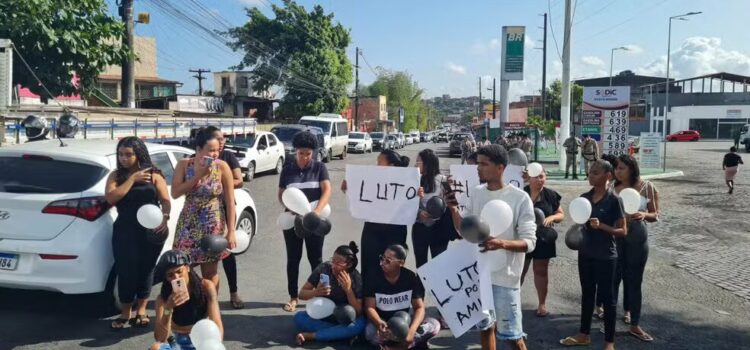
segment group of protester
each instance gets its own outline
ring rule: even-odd
[[[113,246],[122,314],[110,324],[114,330],[127,326],[147,327],[146,305],[153,279],[163,282],[155,303],[156,315],[153,349],[193,349],[189,333],[195,323],[208,317],[223,331],[217,298],[219,286],[218,261],[223,262],[232,295],[232,306],[243,307],[236,288],[236,264],[231,253],[209,254],[200,246],[205,236],[226,235],[229,247],[234,247],[236,214],[232,189],[243,184],[231,153],[223,151],[223,136],[217,128],[200,129],[195,138],[196,156],[178,162],[169,194],[164,176],[153,165],[144,144],[134,137],[122,139],[117,146],[117,168],[107,180],[106,200],[118,208],[118,217],[114,225]],[[412,227],[411,248],[407,242],[407,226],[365,222],[359,246],[354,242],[337,247],[330,259],[323,260],[324,237],[312,235],[300,238],[293,229],[283,231],[287,256],[288,301],[282,309],[294,313],[300,301],[323,296],[339,306],[352,307],[356,317],[346,323],[335,317],[314,320],[305,310],[295,313],[294,320],[299,332],[294,338],[299,346],[309,341],[363,339],[384,349],[427,348],[427,342],[446,326],[441,316],[427,317],[425,290],[417,274],[404,266],[411,250],[419,267],[446,250],[451,240],[460,239],[462,219],[454,193],[446,188],[447,177],[440,173],[439,159],[431,149],[420,151],[414,165],[420,169],[420,209]],[[641,179],[638,164],[632,156],[606,157],[592,161],[587,177],[592,189],[581,195],[592,203],[592,218],[583,226],[584,234],[578,260],[582,292],[580,333],[560,340],[561,345],[589,345],[592,316],[604,319],[605,349],[613,349],[618,285],[624,283],[624,321],[630,324],[630,333],[646,342],[654,339],[640,327],[643,276],[648,256],[647,222],[658,221],[658,192],[652,184]],[[512,229],[481,244],[482,251],[507,250],[512,264],[491,276],[495,309],[478,327],[482,349],[495,349],[497,338],[513,349],[526,349],[522,323],[520,287],[531,265],[538,297],[537,317],[549,315],[547,303],[549,259],[556,257],[556,231],[553,225],[564,220],[560,194],[546,187],[546,174],[525,177],[528,184],[523,190],[504,183],[503,173],[508,163],[508,153],[502,145],[483,145],[465,158],[468,163],[476,164],[481,185],[473,190],[467,212],[477,216],[488,201],[501,199],[513,209]],[[311,203],[317,201],[314,211],[319,213],[328,205],[333,189],[326,166],[313,158],[316,140],[311,133],[301,132],[293,140],[296,158],[284,166],[279,179],[279,202],[286,188],[299,188]],[[156,262],[168,233],[170,200],[185,196],[185,204],[178,220],[173,247]],[[151,230],[138,225],[136,210],[145,204],[158,204],[164,213],[162,225]],[[618,192],[630,187],[642,194],[639,212],[625,215]],[[378,154],[376,166],[408,167],[411,160],[390,149]],[[402,310],[410,314],[408,331],[402,338],[393,334],[388,321]],[[445,198],[448,209],[442,217],[429,216],[424,206],[434,195]],[[301,288],[298,284],[303,245],[312,271]],[[535,208],[544,213],[542,225],[536,223]],[[348,190],[344,180],[339,189]],[[200,266],[201,276],[193,269]]]

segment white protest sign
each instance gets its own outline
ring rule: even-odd
[[[458,338],[486,317],[485,310],[494,310],[491,286],[491,276],[488,269],[480,270],[477,259],[478,245],[463,241],[459,241],[452,244],[447,250],[418,269],[418,273],[423,282],[427,294],[434,298],[441,314],[447,322],[454,337]]]
[[[524,168],[523,166],[508,164],[505,168],[503,175],[503,178],[505,183],[516,187],[520,189],[524,188],[523,172]]]
[[[420,175],[417,167],[397,167],[346,165],[347,195],[350,213],[355,218],[362,219],[369,222],[402,225],[412,225],[416,220],[420,200],[417,194],[420,184]]]
[[[472,215],[467,210],[469,204],[471,199],[471,191],[477,187],[480,183],[476,165],[460,165],[454,164],[450,166],[451,182],[451,186],[454,192],[459,205],[459,210],[462,216]]]

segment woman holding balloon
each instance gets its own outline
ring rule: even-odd
[[[314,159],[313,152],[317,146],[317,140],[310,132],[304,131],[295,135],[292,142],[293,146],[296,150],[296,159],[286,164],[280,174],[278,196],[279,201],[289,210],[296,204],[309,210],[311,202],[317,201],[317,206],[311,210],[319,215],[328,204],[331,194],[331,188],[329,174],[325,164]],[[303,244],[306,248],[308,261],[312,270],[322,263],[322,259],[324,239],[324,235],[308,235],[303,238],[297,235],[294,228],[282,230],[286,247],[287,261],[286,271],[288,282],[288,292],[291,299],[282,307],[286,312],[295,312],[298,302],[298,291],[299,265],[301,261]],[[285,203],[283,194],[287,188],[297,188],[304,194],[304,198],[295,198],[299,203]]]
[[[450,219],[449,213],[445,211],[445,203],[442,199],[443,189],[443,184],[448,178],[440,173],[439,160],[436,154],[430,149],[425,149],[418,154],[416,164],[420,171],[420,188],[418,192],[420,199],[420,210],[416,221],[412,228],[412,240],[417,269],[428,261],[428,251],[433,258],[446,250],[451,238],[456,237],[451,235],[453,223]]]
[[[658,221],[659,198],[657,189],[652,183],[641,179],[639,166],[635,158],[629,155],[621,155],[618,159],[615,171],[614,189],[622,199],[628,222],[627,224],[628,232],[627,237],[617,239],[618,257],[617,274],[614,287],[614,299],[616,303],[619,292],[620,279],[624,284],[623,303],[625,323],[630,325],[629,334],[645,342],[653,342],[653,337],[644,331],[640,326],[640,322],[642,299],[642,282],[649,251],[647,227],[646,223]]]
[[[628,235],[621,201],[608,185],[614,174],[614,170],[610,162],[600,159],[593,161],[589,171],[588,179],[593,188],[571,203],[571,215],[578,224],[585,224],[583,235],[578,251],[578,265],[582,294],[581,322],[579,334],[559,340],[561,344],[567,346],[591,345],[590,331],[595,302],[596,294],[599,293],[604,305],[605,350],[613,350],[616,314],[615,304],[613,300],[613,290],[617,260],[616,238]],[[587,210],[580,210],[583,206]]]
[[[537,223],[536,234],[537,240],[534,250],[526,255],[521,281],[523,281],[533,259],[534,283],[537,291],[538,301],[536,316],[541,317],[547,316],[546,301],[548,289],[548,269],[550,259],[556,257],[556,249],[555,242],[558,235],[553,225],[564,221],[564,213],[560,204],[561,196],[555,191],[545,187],[546,173],[539,163],[531,163],[527,168],[528,181],[529,185],[523,189],[529,196],[533,202]]]
[[[117,169],[110,174],[106,183],[105,198],[107,202],[117,208],[118,215],[113,225],[112,247],[118,284],[118,293],[121,305],[121,316],[111,323],[111,329],[123,329],[128,322],[133,326],[146,327],[150,321],[146,314],[146,308],[153,280],[153,269],[168,233],[166,229],[171,207],[166,181],[159,170],[154,167],[145,144],[136,137],[126,137],[119,141],[116,148],[117,156]],[[161,213],[155,208],[156,222],[162,222],[155,228],[146,228],[140,223],[138,211],[145,205],[160,205]],[[136,316],[131,319],[131,310],[134,299],[136,303]]]

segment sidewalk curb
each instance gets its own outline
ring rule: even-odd
[[[585,179],[585,177],[582,177],[583,180],[556,180],[548,179],[545,184],[554,185],[564,185],[586,187],[590,186],[588,182]],[[678,177],[684,176],[683,171],[676,170],[664,173],[645,175],[641,177],[644,180],[651,180]]]

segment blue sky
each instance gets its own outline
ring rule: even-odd
[[[492,76],[499,79],[500,37],[501,27],[505,25],[521,25],[527,28],[525,80],[511,83],[511,96],[533,93],[541,87],[542,51],[533,48],[541,46],[543,19],[538,15],[548,11],[551,19],[548,35],[548,82],[561,76],[561,64],[552,34],[553,29],[560,51],[563,43],[564,0],[473,0],[459,1],[437,0],[302,0],[298,2],[308,8],[319,3],[352,33],[353,42],[348,52],[353,63],[355,46],[359,46],[372,67],[382,66],[388,69],[408,71],[426,91],[426,96],[468,96],[477,94],[479,76],[485,76],[489,87]],[[626,46],[632,50],[615,52],[614,72],[630,68],[640,74],[665,75],[668,17],[692,11],[704,11],[688,21],[673,21],[671,76],[685,77],[722,71],[750,75],[750,40],[743,26],[750,9],[750,0],[577,0],[573,31],[572,58],[572,78],[608,76],[611,47]],[[197,88],[197,82],[187,70],[191,68],[206,68],[217,72],[239,62],[241,55],[222,50],[172,20],[149,0],[137,0],[135,12],[151,12],[151,25],[137,25],[136,34],[157,37],[159,76],[184,82],[183,93],[193,93]],[[240,25],[247,20],[243,7],[254,6],[270,15],[270,3],[280,4],[281,0],[194,0],[211,9],[232,25]],[[375,76],[368,66],[362,62],[360,77],[364,84],[371,82]],[[189,13],[194,9],[189,0],[167,0]],[[213,80],[209,78],[206,86],[213,87]],[[114,0],[108,0],[114,14]]]

